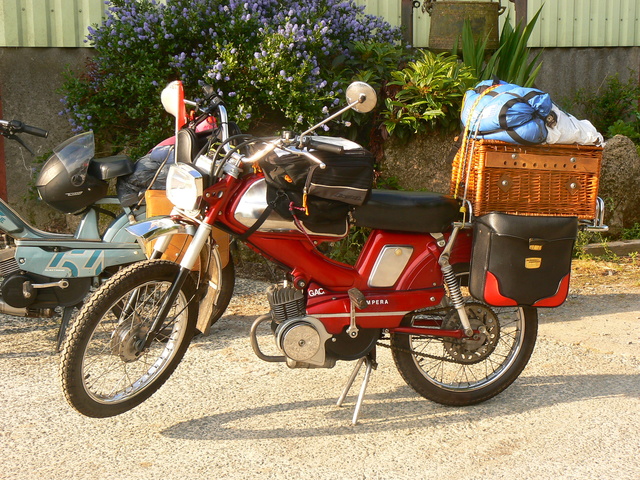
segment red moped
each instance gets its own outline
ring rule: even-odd
[[[196,329],[206,334],[210,328],[202,309],[215,304],[221,260],[211,232],[216,228],[226,231],[281,268],[283,281],[267,289],[271,310],[255,320],[249,339],[258,358],[270,362],[282,362],[292,368],[332,368],[339,359],[357,363],[337,404],[341,404],[363,364],[366,370],[353,417],[356,424],[369,377],[376,366],[376,347],[390,347],[397,367],[404,380],[422,396],[445,405],[464,406],[488,400],[508,387],[521,374],[533,351],[537,333],[537,307],[561,304],[567,294],[571,252],[579,222],[576,217],[517,220],[498,213],[475,219],[470,205],[444,194],[372,190],[372,156],[353,141],[312,134],[317,126],[298,136],[287,133],[278,138],[266,139],[234,134],[171,167],[167,181],[167,195],[175,207],[170,216],[153,218],[130,227],[131,232],[145,240],[157,239],[152,257],[114,275],[87,303],[73,325],[62,352],[62,384],[69,403],[85,416],[102,417],[117,415],[139,405],[165,382],[182,358]],[[371,232],[354,266],[334,261],[321,252],[321,244],[344,237],[352,225],[369,228]],[[324,122],[352,109],[363,113],[372,109],[377,101],[374,89],[358,81],[347,89],[348,105]],[[192,235],[190,246],[179,264],[158,260],[176,232]],[[260,325],[269,324],[276,344],[261,345],[256,331]],[[180,131],[178,151],[190,151],[188,133]],[[511,258],[521,248],[517,242],[525,242],[523,265]],[[192,274],[198,263],[198,277]]]

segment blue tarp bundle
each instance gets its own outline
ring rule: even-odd
[[[500,81],[488,80],[479,83],[474,89],[467,91],[464,98],[461,119],[464,128],[468,128],[470,138],[495,140],[526,145],[539,144],[545,142],[547,137],[547,129],[545,125],[545,120],[550,114],[552,107],[550,95],[534,88],[526,88]]]

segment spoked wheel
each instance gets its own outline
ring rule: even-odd
[[[196,287],[190,277],[183,285],[159,334],[148,347],[144,349],[144,341],[169,289],[178,274],[179,265],[167,261],[152,260],[134,264],[120,271],[102,285],[83,307],[71,328],[63,347],[60,373],[64,392],[69,403],[82,414],[92,417],[107,417],[120,414],[137,406],[154,393],[168,378],[180,362],[194,334],[197,315],[197,304],[193,299]]]
[[[471,302],[465,306],[472,328],[478,333],[472,337],[463,339],[441,338],[396,333],[391,336],[391,344],[395,363],[404,380],[418,393],[428,399],[445,405],[456,406],[472,405],[493,397],[508,387],[519,375],[526,365],[533,351],[537,334],[537,312],[535,308],[498,308]],[[435,319],[441,323],[443,329],[461,329],[458,314],[453,308],[446,316]],[[405,318],[402,326],[412,326],[419,321],[419,316]]]

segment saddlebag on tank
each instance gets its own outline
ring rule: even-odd
[[[372,187],[374,176],[374,159],[372,154],[355,143],[341,139],[321,137],[327,141],[337,141],[346,148],[340,154],[314,150],[310,152],[327,166],[323,169],[304,156],[295,154],[275,155],[260,164],[267,184],[267,201],[279,215],[288,220],[296,219],[312,232],[344,235],[348,214],[354,206],[362,205],[367,199]]]
[[[564,302],[568,294],[572,252],[578,229],[578,219],[574,217],[535,217],[519,216],[500,213],[490,213],[476,219],[474,227],[474,240],[469,285],[471,295],[493,306],[515,306],[556,307]]]

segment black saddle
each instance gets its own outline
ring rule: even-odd
[[[88,169],[88,174],[101,180],[107,180],[127,175],[132,173],[134,169],[134,163],[130,158],[124,155],[123,155],[91,159]]]
[[[425,233],[432,233],[443,232],[450,228],[452,222],[460,219],[460,202],[453,197],[441,194],[428,192],[410,192],[386,190],[372,190],[369,200],[364,204],[353,211],[353,217],[357,226],[394,231],[401,231]]]

